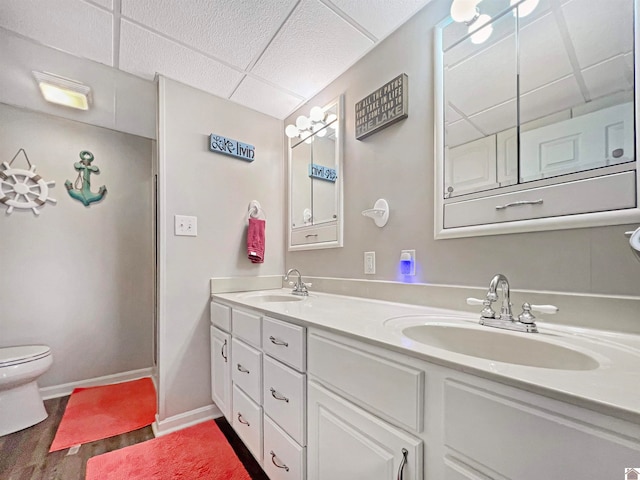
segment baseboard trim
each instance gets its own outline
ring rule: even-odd
[[[118,383],[126,381],[135,380],[146,377],[151,377],[155,385],[155,367],[146,368],[91,378],[89,379],[78,381],[52,386],[40,388],[40,394],[44,400],[70,395],[75,388],[98,386],[114,383]]]
[[[197,424],[209,420],[218,418],[223,415],[215,403],[209,405],[160,420],[156,414],[156,420],[152,425],[153,434],[157,437],[162,436]]]

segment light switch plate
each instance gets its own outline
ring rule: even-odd
[[[197,217],[193,216],[175,215],[175,236],[197,236]]]
[[[364,252],[364,274],[375,274],[375,253],[374,251],[372,252]]]

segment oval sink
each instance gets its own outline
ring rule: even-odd
[[[454,325],[432,324],[409,326],[401,331],[405,336],[415,341],[426,345],[443,349],[453,352],[485,359],[520,365],[543,368],[567,370],[592,370],[599,367],[598,361],[586,354],[570,348],[534,338],[532,334],[510,334],[490,327],[474,328]]]
[[[267,294],[265,295],[256,295],[245,297],[254,301],[261,302],[269,303],[284,302],[295,302],[303,300],[306,297],[300,296],[289,295],[281,294]]]

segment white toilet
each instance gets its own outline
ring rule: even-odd
[[[45,345],[29,345],[25,346],[6,347],[0,348],[0,436],[15,432],[31,426],[47,418],[47,414],[37,384],[37,378],[48,370],[52,363],[52,355],[49,347]]]

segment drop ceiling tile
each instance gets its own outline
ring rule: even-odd
[[[295,4],[297,0],[261,1],[218,0],[214,2],[198,0],[122,0],[122,15],[131,19],[241,69],[245,69],[253,59],[259,55],[285,19]]]
[[[452,148],[484,137],[485,135],[481,132],[472,124],[464,119],[446,126],[446,131],[445,142],[448,147]]]
[[[628,68],[627,64],[623,56],[621,55],[582,71],[584,80],[592,99],[607,96],[616,93],[626,91],[633,91],[634,80],[633,77],[633,70]]]
[[[528,122],[537,119],[571,108],[584,102],[584,100],[574,76],[569,76],[559,81],[551,83],[540,89],[522,95],[520,103],[520,118],[522,123]]]
[[[153,79],[156,72],[186,84],[227,99],[242,77],[241,73],[218,62],[125,20],[122,20],[121,29],[120,56],[120,69],[148,79]]]
[[[112,11],[113,11],[113,0],[84,0],[89,2],[103,7]]]
[[[231,100],[266,114],[280,119],[284,118],[303,102],[301,98],[291,95],[252,77],[246,76],[231,97]]]
[[[55,5],[49,0],[2,0],[0,4],[0,26],[13,31],[49,46],[108,65],[113,65],[112,44],[113,16],[102,9],[81,0],[56,0]]]
[[[251,71],[257,75],[300,95],[309,96],[318,91],[342,73],[367,51],[374,43],[328,8],[317,0],[303,0],[274,39]]]
[[[361,0],[332,0],[332,3],[345,13],[351,17],[369,32],[379,39],[381,39],[387,36],[414,14],[422,7],[427,4],[431,0],[396,0],[392,2],[385,0],[369,0],[365,2]]]

